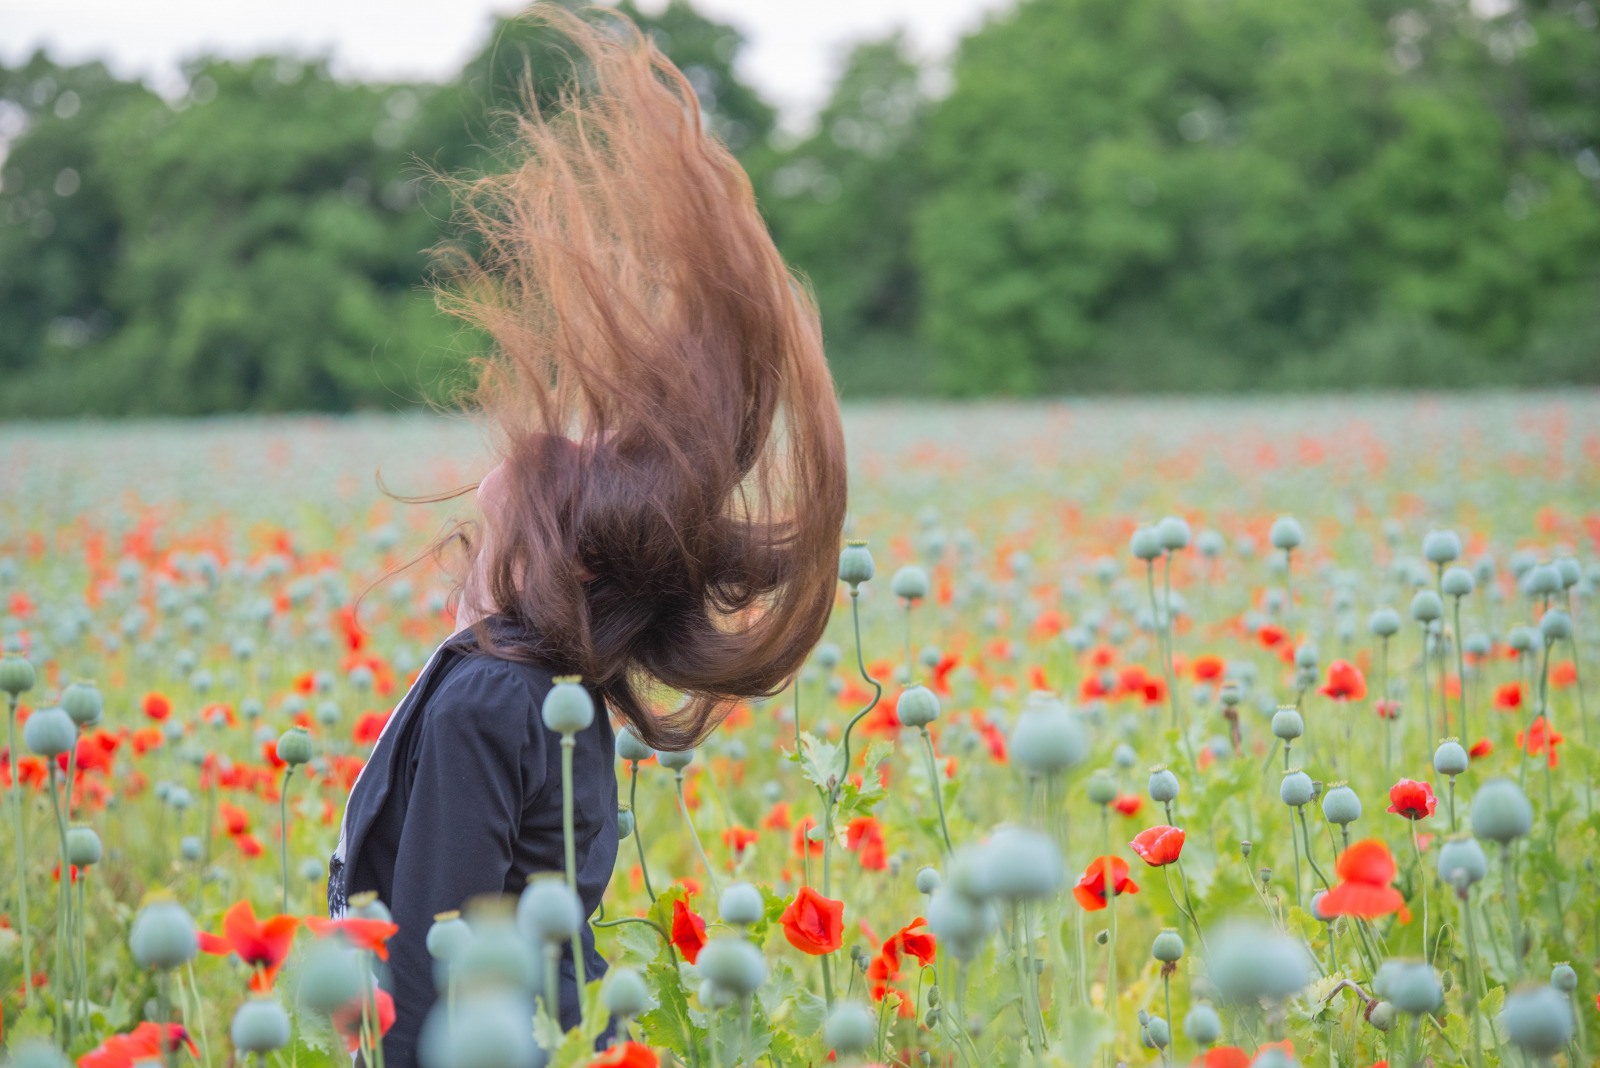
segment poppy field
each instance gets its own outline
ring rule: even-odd
[[[568,878],[536,878],[518,901],[470,901],[429,930],[441,998],[422,1035],[424,1068],[886,1065],[1482,1066],[1592,1063],[1600,1046],[1600,898],[1597,894],[1600,661],[1600,394],[1572,393],[846,408],[852,500],[832,623],[805,670],[777,695],[741,704],[696,752],[658,753],[618,731],[619,859],[595,931],[610,970],[585,989],[582,1025],[564,1034],[545,1006],[551,971],[579,923]],[[491,464],[472,425],[435,416],[0,427],[0,687],[9,710],[0,774],[0,999],[6,1056],[28,1068],[178,1066],[378,1064],[394,1005],[377,983],[395,927],[375,899],[326,919],[326,878],[345,798],[393,707],[452,624],[449,567],[416,556],[473,498],[414,505],[391,498],[470,486]],[[557,686],[543,713],[553,731],[583,726],[582,688]]]

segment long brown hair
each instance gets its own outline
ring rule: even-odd
[[[749,179],[727,149],[705,131],[696,94],[676,67],[624,17],[598,8],[588,21],[544,3],[530,13],[563,33],[576,48],[573,80],[547,115],[530,102],[516,121],[516,162],[509,172],[460,182],[462,214],[476,251],[445,250],[442,304],[493,339],[471,399],[489,419],[504,467],[488,539],[467,523],[439,542],[463,541],[469,566],[481,567],[488,603],[523,626],[509,644],[474,625],[480,648],[505,658],[536,661],[584,676],[647,743],[669,750],[696,744],[739,699],[777,692],[821,636],[835,596],[836,558],[847,498],[841,417],[823,352],[817,310],[807,290],[785,267],[757,210]],[[652,712],[645,693],[658,685],[688,698],[672,712]]]

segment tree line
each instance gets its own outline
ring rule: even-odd
[[[1593,0],[1428,0],[1022,0],[963,39],[938,89],[900,34],[855,45],[807,136],[780,135],[774,109],[736,74],[741,36],[680,0],[649,16],[620,4],[687,74],[715,131],[745,164],[780,249],[816,290],[834,371],[844,394],[1026,395],[1126,390],[1225,390],[1546,384],[1600,381],[1600,32]],[[39,53],[0,74],[0,415],[24,416],[394,408],[447,397],[478,340],[435,310],[427,249],[452,236],[450,193],[437,176],[480,173],[501,163],[524,84],[548,103],[571,72],[569,55],[536,24],[505,18],[457,77],[444,84],[369,84],[336,80],[325,61],[285,55],[187,63],[184,94],[168,99],[95,63],[66,67]]]

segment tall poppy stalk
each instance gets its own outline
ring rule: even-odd
[[[17,898],[19,906],[24,1002],[26,1009],[33,1006],[33,988],[25,858],[27,853],[25,825],[17,766],[17,743],[16,720],[18,705],[18,691],[10,691],[9,695],[8,740],[12,766],[8,791],[14,817]]]

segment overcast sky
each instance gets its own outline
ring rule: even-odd
[[[343,75],[380,79],[442,79],[453,73],[482,43],[494,13],[509,13],[526,5],[502,0],[0,0],[0,60],[13,64],[41,45],[58,61],[106,60],[120,75],[138,75],[158,86],[172,83],[180,60],[204,52],[238,57],[273,50],[331,54]],[[943,58],[963,33],[977,26],[986,13],[1012,0],[695,0],[701,11],[743,29],[749,43],[741,61],[741,74],[783,110],[786,126],[800,123],[822,103],[844,45],[903,26],[925,59]],[[666,0],[639,0],[645,10],[660,10]]]

